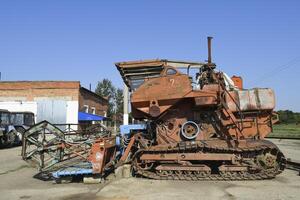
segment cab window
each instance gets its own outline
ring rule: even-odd
[[[166,75],[175,75],[177,72],[175,69],[169,68],[168,68],[166,72]]]

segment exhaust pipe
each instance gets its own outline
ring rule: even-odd
[[[212,63],[211,56],[211,41],[213,37],[207,37],[208,47],[208,60],[207,61],[209,64]]]

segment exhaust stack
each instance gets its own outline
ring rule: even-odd
[[[213,37],[207,37],[208,47],[208,60],[207,61],[209,64],[212,63],[211,56],[211,41]]]

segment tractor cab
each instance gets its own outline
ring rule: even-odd
[[[7,110],[1,110],[0,108],[0,147],[4,147],[11,146],[15,144],[20,143],[20,140],[14,127],[11,122],[10,115],[12,114]]]
[[[11,112],[10,116],[10,120],[13,127],[14,125],[15,130],[17,131],[17,135],[18,135],[20,141],[22,140],[22,136],[25,132],[25,131],[31,127],[35,124],[34,113],[30,112]]]

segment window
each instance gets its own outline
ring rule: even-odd
[[[89,106],[88,105],[84,105],[83,107],[83,111],[86,113],[90,112],[89,111]]]
[[[25,114],[24,117],[24,125],[30,126],[34,125],[34,114]]]
[[[11,116],[10,120],[11,118],[11,123],[15,125],[23,125],[24,123],[24,115],[19,113],[12,113]]]
[[[4,125],[9,125],[10,123],[10,118],[9,113],[0,113],[0,123]]]
[[[169,75],[175,75],[177,72],[175,69],[169,68],[168,67],[166,74]]]
[[[96,114],[96,110],[95,107],[91,107],[91,110],[92,114]]]

